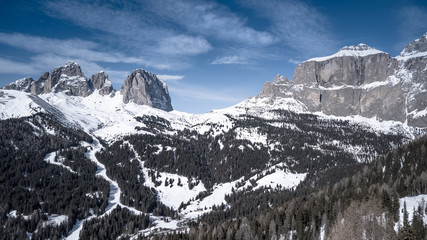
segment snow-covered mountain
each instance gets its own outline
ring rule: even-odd
[[[49,93],[64,93],[69,96],[75,96],[86,97],[96,92],[102,95],[109,95],[114,96],[115,92],[110,81],[108,80],[108,76],[102,71],[92,75],[90,79],[86,78],[81,70],[80,66],[75,62],[69,62],[63,66],[55,68],[50,72],[45,73],[36,81],[29,77],[21,79],[6,85],[2,89],[11,90],[15,90],[27,92],[36,95],[45,95]],[[158,79],[156,75],[140,69],[132,72],[125,81],[120,92],[124,103],[133,102],[137,104],[144,105],[169,111],[173,110],[172,109],[171,101],[166,84],[162,81]]]
[[[343,48],[336,53],[330,56],[310,59],[297,66],[294,73],[294,81],[267,83],[258,98],[292,98],[300,102],[309,112],[321,112],[328,115],[343,116],[359,115],[365,117],[404,122],[411,126],[427,127],[427,94],[427,46],[426,33],[423,36],[408,45],[399,56],[393,57],[389,54],[375,49],[363,44]]]
[[[83,176],[75,157],[83,151],[84,158],[95,164],[96,176],[106,181],[110,187],[110,192],[86,190],[85,196],[92,199],[108,198],[108,205],[100,207],[99,214],[88,210],[77,219],[69,220],[73,222],[72,236],[78,236],[84,224],[92,219],[108,217],[118,206],[138,215],[151,214],[152,226],[130,234],[135,237],[139,234],[148,235],[160,229],[187,230],[188,222],[219,208],[228,209],[235,207],[232,196],[292,191],[301,187],[309,192],[352,174],[362,166],[385,154],[392,149],[425,133],[427,113],[426,98],[426,34],[405,48],[399,57],[393,58],[388,54],[362,44],[344,48],[329,57],[310,59],[296,67],[294,81],[278,75],[271,82],[267,82],[259,95],[227,108],[200,114],[189,114],[173,110],[166,84],[153,74],[141,69],[133,71],[126,79],[120,91],[115,91],[105,72],[95,73],[89,80],[85,77],[77,63],[69,63],[44,74],[36,81],[28,77],[5,86],[0,92],[0,118],[4,124],[17,120],[37,140],[51,143],[41,161],[60,168],[68,173]],[[85,135],[76,146],[75,142],[59,145],[53,144],[55,137],[67,139],[67,131]],[[4,143],[18,155],[20,146],[9,134]],[[257,209],[275,207],[272,202]],[[63,216],[65,212],[58,211],[53,213]],[[67,156],[75,160],[67,162]],[[22,187],[21,191],[32,191]],[[62,126],[60,131],[56,125]]]

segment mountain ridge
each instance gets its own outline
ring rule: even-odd
[[[65,80],[85,80],[90,88],[100,88],[86,96],[75,96],[66,91],[66,85],[54,85],[52,91],[36,95],[26,92],[28,79],[20,81],[23,91],[0,90],[1,152],[9,164],[16,163],[14,170],[4,169],[19,185],[14,191],[6,191],[0,204],[5,203],[6,208],[0,208],[0,224],[7,226],[4,231],[37,237],[50,232],[51,236],[63,236],[88,238],[101,234],[106,228],[113,229],[110,236],[141,237],[169,237],[163,234],[175,231],[205,231],[193,226],[211,222],[214,226],[237,218],[245,228],[245,218],[276,210],[296,194],[305,200],[320,189],[335,188],[333,184],[345,178],[355,180],[357,171],[365,172],[365,167],[394,148],[425,134],[425,130],[410,125],[406,122],[354,115],[338,116],[312,111],[300,97],[303,91],[315,87],[323,91],[339,91],[343,89],[371,90],[383,86],[389,87],[404,85],[396,76],[383,81],[353,81],[348,84],[316,83],[298,84],[278,74],[272,82],[267,82],[259,96],[247,99],[231,107],[202,114],[190,114],[173,110],[167,111],[151,106],[147,95],[152,87],[168,93],[167,86],[154,75],[141,69],[134,70],[126,80],[121,93],[112,91],[106,74],[102,72],[92,75],[89,81],[75,69],[75,76],[63,75]],[[321,209],[314,223],[299,221],[291,225],[279,220],[286,228],[279,230],[280,234],[305,236],[301,229],[310,229],[310,234],[317,237],[332,227],[328,222],[336,219],[335,215],[324,217]],[[74,205],[57,208],[55,196],[74,188],[67,186],[63,189],[55,190],[55,183],[61,181],[61,173],[65,176],[81,176],[98,181],[97,187],[81,178],[81,190],[76,194],[69,194]],[[59,174],[44,182],[59,194],[41,198],[47,186],[37,184],[40,176],[49,177],[53,168]],[[415,58],[402,64],[404,68],[418,72],[419,62]],[[30,204],[19,201],[11,202],[18,196],[31,196]],[[49,219],[57,219],[59,227],[44,228]],[[425,80],[422,73],[406,80],[412,82]],[[380,178],[385,169],[379,166],[374,168],[379,173],[372,176]],[[23,171],[39,165],[40,171],[35,173]],[[420,96],[413,84],[407,92]],[[25,229],[10,222],[29,223]],[[119,228],[109,220],[121,222]],[[13,184],[1,185],[7,189],[12,188]],[[260,215],[270,226],[270,219]],[[137,219],[145,224],[131,224]],[[287,218],[292,218],[292,214],[282,213]],[[406,184],[406,179],[400,179],[398,183]],[[40,215],[48,216],[48,220],[40,219]],[[81,166],[91,163],[90,169]],[[62,139],[62,146],[54,139]],[[148,101],[139,104],[137,99]],[[21,197],[25,201],[30,197]]]
[[[113,88],[112,84],[108,78],[108,75],[103,71],[93,74],[88,80],[84,75],[78,63],[74,62],[67,62],[64,66],[56,67],[50,72],[46,72],[36,81],[30,77],[23,78],[6,85],[1,89],[21,91],[37,95],[62,92],[69,96],[74,96],[87,97],[97,91],[101,95],[107,95],[114,96],[116,92]],[[173,111],[171,101],[167,87],[165,83],[157,78],[157,76],[142,69],[137,69],[132,72],[124,82],[120,92],[123,96],[123,103],[133,102],[140,105],[146,105],[168,111]],[[135,84],[131,85],[134,80]]]
[[[409,44],[398,57],[393,57],[389,54],[378,50],[374,50],[366,45],[361,45],[344,48],[337,53],[327,57],[311,59],[301,63],[295,68],[294,80],[281,84],[275,81],[266,83],[258,98],[293,98],[302,103],[309,112],[321,112],[328,115],[343,116],[358,115],[370,118],[374,117],[381,121],[388,120],[400,121],[412,126],[421,127],[427,127],[427,107],[425,103],[427,86],[427,46],[426,33],[422,37]],[[366,51],[370,54],[348,54],[349,50],[357,53]],[[415,54],[411,49],[417,49]],[[408,56],[408,51],[413,54]]]

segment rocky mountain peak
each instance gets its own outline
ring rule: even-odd
[[[91,76],[90,81],[94,90],[98,90],[99,94],[102,95],[106,95],[110,94],[113,90],[112,84],[109,80],[108,78],[108,74],[107,76],[104,71],[101,71]]]
[[[369,46],[363,43],[361,43],[355,46],[353,45],[349,46],[346,46],[340,49],[339,51],[363,51],[376,50],[376,49]]]
[[[295,68],[293,81],[289,81],[289,84],[275,84],[280,81],[280,76],[276,76],[274,83],[266,82],[262,91],[257,97],[267,97],[271,99],[284,98],[293,98],[304,105],[310,112],[322,112],[329,115],[341,116],[358,115],[370,118],[374,117],[381,120],[392,120],[404,122],[412,126],[425,127],[427,123],[427,91],[426,72],[427,66],[427,33],[412,42],[403,50],[401,55],[395,58],[389,54],[363,44],[343,47],[336,53],[332,55],[308,60],[302,63]]]
[[[64,74],[68,76],[77,76],[84,77],[84,75],[82,71],[80,66],[75,62],[69,62],[65,64],[65,66],[57,68],[52,71],[54,71],[57,69],[61,71],[61,74]]]
[[[286,77],[279,74],[277,74],[274,79],[273,82],[273,83],[278,84],[280,84],[289,83],[289,79]]]
[[[420,38],[415,40],[406,46],[400,54],[400,57],[405,57],[412,56],[416,57],[419,55],[427,55],[427,33],[424,33]]]
[[[31,85],[34,80],[30,77],[26,77],[21,79],[20,79],[13,82],[4,86],[3,89],[10,90],[15,90],[19,91],[30,92],[31,90]]]
[[[126,103],[133,102],[137,104],[149,106],[167,111],[171,111],[173,110],[167,86],[163,81],[159,80],[155,74],[146,71],[142,69],[136,69],[129,75],[122,86],[120,92],[123,96],[123,102]]]
[[[69,62],[63,66],[53,69],[50,73],[46,73],[42,75],[38,81],[34,83],[31,92],[37,94],[53,92],[63,92],[69,95],[78,96],[82,96],[84,97],[90,95],[92,92],[89,82],[84,75],[79,65],[75,62]]]

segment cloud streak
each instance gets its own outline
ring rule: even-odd
[[[226,8],[218,4],[210,2],[194,0],[193,1],[173,0],[156,0],[152,1],[148,1],[150,9],[160,16],[172,22],[176,23],[180,26],[191,32],[218,39],[233,42],[241,43],[251,45],[268,45],[272,44],[276,41],[273,35],[268,32],[263,31],[259,31],[247,26],[244,20],[240,18]]]
[[[159,46],[158,51],[163,54],[184,55],[196,55],[207,52],[212,48],[208,41],[201,37],[192,37],[184,35],[178,35],[168,38],[162,39]]]
[[[23,34],[17,33],[0,33],[0,43],[2,43],[10,46],[27,50],[31,52],[40,54],[45,53],[51,53],[53,54],[71,57],[83,58],[89,61],[107,62],[114,63],[130,63],[143,64],[147,61],[141,58],[131,57],[118,53],[112,53],[112,54],[94,50],[99,47],[97,43],[79,39],[68,39],[62,40]]]
[[[233,45],[237,47],[260,47],[269,46],[277,42],[277,37],[267,31],[257,30],[247,25],[246,19],[240,17],[221,4],[209,2],[204,0],[148,0],[141,2],[114,2],[107,3],[76,1],[60,1],[47,1],[44,6],[46,13],[54,17],[68,20],[82,27],[96,30],[102,34],[107,34],[105,40],[113,42],[118,40],[123,48],[133,52],[138,51],[144,58],[160,62],[168,62],[170,69],[179,69],[195,60],[192,57],[208,52],[213,49],[220,48],[225,45]],[[230,53],[223,55],[239,55]],[[161,57],[168,54],[168,58]]]
[[[337,44],[332,35],[328,29],[329,24],[327,18],[321,14],[318,10],[303,3],[298,1],[284,1],[276,0],[262,1],[262,2],[254,0],[241,0],[241,4],[252,9],[261,15],[270,20],[271,24],[270,28],[270,32],[274,33],[277,39],[283,44],[299,52],[304,55],[321,55],[336,50]]]
[[[175,82],[183,79],[185,77],[181,75],[165,75],[159,74],[161,75],[157,75],[158,78],[163,81],[170,82]]]
[[[246,64],[248,63],[245,58],[240,57],[235,55],[231,56],[226,56],[215,59],[211,64],[242,64]]]

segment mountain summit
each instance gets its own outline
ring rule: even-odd
[[[146,71],[142,69],[137,69],[132,72],[127,78],[122,86],[120,92],[123,96],[123,102],[126,103],[133,102],[137,104],[150,106],[167,111],[171,111],[173,110],[167,86],[163,81],[159,80],[155,74]]]
[[[115,92],[107,75],[102,71],[92,75],[90,79],[86,78],[77,62],[69,62],[63,66],[55,68],[50,72],[46,72],[36,81],[30,77],[23,78],[4,86],[3,89],[10,90],[16,90],[31,93],[35,95],[62,92],[70,96],[75,96],[86,97],[97,91],[101,95],[109,95]],[[120,92],[123,96],[123,103],[133,102],[139,105],[145,105],[167,111],[173,111],[167,86],[164,82],[158,79],[156,75],[141,69],[136,69],[128,76],[123,85]]]
[[[389,54],[363,44],[355,46],[344,47],[334,54],[329,56],[310,59],[297,66],[294,72],[294,80],[280,84],[275,77],[274,84],[266,83],[258,98],[268,98],[273,99],[282,98],[293,98],[302,104],[304,108],[311,112],[321,112],[328,115],[343,116],[358,115],[370,118],[374,117],[380,120],[394,120],[404,122],[411,126],[423,127],[427,126],[427,70],[427,33],[410,44],[402,51],[401,56],[393,57]]]

